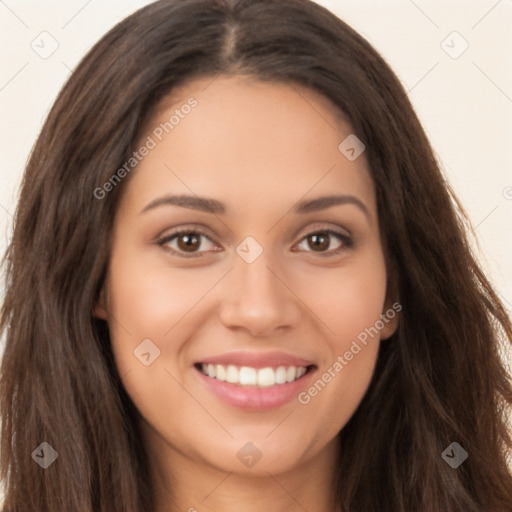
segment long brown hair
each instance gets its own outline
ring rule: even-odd
[[[1,445],[1,473],[6,495],[3,512],[151,512],[153,505],[148,465],[136,424],[137,411],[121,385],[111,354],[108,325],[92,316],[109,262],[110,233],[119,194],[129,177],[101,200],[93,194],[128,160],[153,107],[176,86],[201,75],[242,74],[261,79],[308,86],[332,100],[348,118],[356,136],[364,142],[377,194],[379,216],[386,253],[390,290],[394,290],[403,308],[397,333],[382,344],[374,377],[360,406],[339,435],[340,448],[336,495],[343,512],[393,511],[400,512],[507,512],[512,508],[512,478],[505,455],[512,446],[505,415],[512,403],[512,386],[499,354],[500,342],[510,347],[512,326],[501,303],[470,251],[466,234],[468,220],[442,176],[432,150],[402,86],[379,54],[356,32],[325,9],[308,0],[161,0],[139,10],[108,32],[83,59],[59,95],[38,138],[25,171],[12,239],[6,257],[7,290],[0,325],[6,341],[0,381]],[[468,452],[468,459],[455,470],[440,455],[454,441]],[[33,461],[34,452],[45,441],[58,453],[58,460],[45,470]]]

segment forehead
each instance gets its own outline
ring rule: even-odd
[[[292,204],[304,197],[333,191],[358,195],[368,203],[369,210],[374,208],[374,194],[372,182],[364,153],[352,162],[338,147],[352,133],[350,125],[330,100],[315,92],[295,84],[263,82],[246,77],[221,77],[197,79],[176,89],[162,101],[147,123],[137,146],[149,145],[153,147],[138,163],[126,191],[125,199],[141,207],[160,193],[182,193],[221,198],[229,206],[232,201],[240,206],[261,208],[261,204]]]

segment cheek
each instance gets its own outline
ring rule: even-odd
[[[161,339],[178,324],[218,280],[222,273],[202,268],[170,268],[161,263],[145,262],[143,258],[132,257],[128,252],[124,255],[113,254],[108,282],[109,296],[109,309],[116,322],[121,324],[130,332],[150,338]]]
[[[108,294],[109,325],[113,353],[118,371],[126,390],[139,411],[146,418],[172,417],[168,410],[170,403],[184,408],[190,398],[176,382],[182,378],[180,366],[182,349],[186,344],[189,333],[193,331],[194,307],[214,285],[222,274],[216,271],[206,272],[202,269],[172,269],[153,260],[149,263],[132,251],[124,251],[118,246],[112,254],[107,284]],[[186,409],[190,421],[205,421],[199,411],[193,408]],[[149,352],[149,365],[144,365],[144,355]],[[174,430],[170,429],[168,433],[172,434]]]
[[[160,365],[165,358],[176,357],[174,349],[172,355],[162,342],[170,331],[179,331],[180,323],[200,297],[206,293],[211,280],[207,276],[199,278],[196,274],[183,271],[170,271],[160,265],[148,264],[133,251],[124,250],[118,246],[112,254],[107,284],[108,295],[109,325],[113,350],[120,374],[126,373],[139,363],[134,356],[143,340],[149,339],[155,346],[154,350],[158,353],[158,358],[150,368]]]
[[[360,258],[352,264],[336,269],[316,269],[302,275],[300,296],[305,298],[304,301],[323,326],[331,348],[338,353],[347,350],[352,340],[357,338],[361,333],[361,338],[367,333],[368,339],[372,338],[367,332],[369,328],[374,327],[383,312],[386,293],[386,271],[384,261],[377,248],[374,253],[368,251],[364,258]]]
[[[324,327],[325,339],[328,349],[324,354],[315,378],[310,387],[298,397],[298,401],[311,415],[326,418],[325,429],[333,435],[348,421],[359,405],[371,381],[378,355],[380,341],[379,322],[383,310],[386,293],[386,273],[383,257],[377,257],[380,251],[375,251],[375,256],[370,252],[368,258],[362,259],[349,268],[335,270],[326,277],[325,270],[322,279],[320,274],[308,276],[310,288],[315,283],[316,292],[309,295],[308,305],[317,315]]]

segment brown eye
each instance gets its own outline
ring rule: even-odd
[[[304,237],[298,245],[299,248],[308,252],[312,252],[316,253],[320,256],[334,256],[342,251],[350,248],[353,246],[353,242],[350,236],[330,229],[324,229],[324,230],[313,232]]]
[[[158,245],[176,255],[185,257],[190,256],[200,256],[207,252],[215,252],[220,250],[211,240],[209,236],[201,232],[193,230],[182,230],[164,237],[158,241]]]
[[[328,249],[330,244],[329,235],[322,233],[317,233],[315,234],[311,234],[306,237],[308,241],[309,246],[315,251],[322,251]]]
[[[186,234],[180,234],[177,238],[177,242],[179,249],[188,252],[193,252],[200,247],[201,243],[200,238],[201,234],[198,237],[196,233],[191,232]]]

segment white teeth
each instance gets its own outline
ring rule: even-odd
[[[256,369],[248,367],[242,367],[239,372],[239,383],[244,386],[253,385],[257,385],[257,373]]]
[[[296,378],[296,368],[294,367],[289,367],[286,374],[287,382],[291,382],[295,380]]]
[[[275,385],[275,372],[272,368],[268,367],[269,368],[258,369],[258,386],[263,387],[269,387]]]
[[[226,379],[226,371],[224,367],[220,365],[216,365],[216,378],[221,381],[225,381]]]
[[[243,386],[269,387],[295,381],[307,373],[307,367],[299,367],[289,366],[291,367],[280,366],[276,369],[269,367],[258,369],[245,366],[239,368],[233,365],[223,366],[225,365],[202,364],[201,369],[202,373],[210,377],[222,381]]]
[[[285,367],[283,366],[279,366],[281,367],[278,367],[275,373],[275,383],[278,384],[283,384],[288,381],[287,380],[287,372]]]
[[[230,383],[238,383],[239,381],[239,373],[238,368],[232,365],[227,366],[226,377],[226,381]]]

